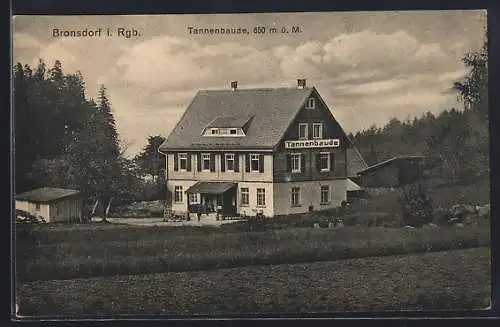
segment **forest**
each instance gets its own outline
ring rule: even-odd
[[[71,188],[80,190],[87,201],[87,208],[98,199],[106,203],[112,198],[115,205],[125,204],[133,201],[163,199],[167,196],[165,188],[164,159],[156,150],[165,138],[160,135],[149,135],[145,148],[133,158],[127,158],[124,154],[127,145],[118,134],[112,106],[106,87],[102,84],[95,99],[87,97],[84,78],[81,72],[70,73],[64,72],[61,61],[57,61],[49,68],[41,59],[36,67],[20,63],[15,64],[13,73],[15,192],[19,193],[43,186]],[[468,71],[465,77],[449,87],[462,100],[463,108],[449,108],[436,115],[429,111],[420,117],[409,118],[404,121],[393,118],[384,127],[373,126],[368,129],[348,134],[369,165],[400,155],[425,155],[428,175],[448,183],[470,183],[489,175],[488,61],[486,40],[483,47],[464,56],[463,61]]]
[[[385,126],[379,127],[374,125],[367,129],[354,133],[349,133],[350,138],[359,150],[368,165],[372,165],[398,155],[424,155],[428,177],[438,179],[447,184],[464,183],[472,183],[481,178],[489,177],[489,134],[487,41],[480,50],[466,54],[462,60],[468,71],[463,80],[450,85],[450,91],[455,92],[464,108],[448,108],[436,115],[428,111],[420,117],[407,118],[404,122],[393,117]]]
[[[36,69],[18,62],[14,67],[14,134],[15,192],[19,193],[45,186],[79,189],[87,200],[86,207],[98,200],[106,204],[112,199],[115,206],[140,199],[147,200],[165,198],[164,161],[157,151],[158,146],[164,141],[164,137],[157,135],[148,137],[148,143],[141,152],[131,159],[125,157],[126,143],[120,140],[106,87],[101,85],[96,99],[86,97],[85,83],[81,72],[68,74],[63,72],[62,63],[57,60],[52,68],[47,68],[45,62],[40,60]]]

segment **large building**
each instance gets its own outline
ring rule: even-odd
[[[261,213],[268,217],[338,207],[346,198],[346,192],[350,186],[348,178],[367,166],[314,86],[307,88],[305,79],[299,79],[296,87],[280,88],[238,89],[236,81],[231,83],[231,88],[224,90],[202,90],[198,92],[173,130],[159,150],[166,158],[167,185],[172,201],[172,210],[178,212],[192,212],[199,207],[222,210],[225,214],[253,215]]]

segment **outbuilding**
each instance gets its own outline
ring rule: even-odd
[[[65,222],[82,221],[82,204],[81,195],[79,191],[71,189],[56,188],[50,187],[44,187],[16,195],[15,199],[16,209],[25,211],[35,215],[42,216],[46,222]]]
[[[371,193],[377,193],[374,191],[380,191],[390,189],[397,189],[420,180],[423,176],[423,170],[424,156],[398,156],[376,164],[359,171],[357,181],[361,186]]]

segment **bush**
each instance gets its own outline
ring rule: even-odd
[[[398,227],[402,226],[401,217],[397,214],[391,214],[383,212],[362,212],[360,213],[353,213],[345,216],[344,220],[345,226],[352,226],[375,227]]]
[[[404,223],[409,226],[416,227],[420,227],[428,223],[432,222],[433,216],[433,212],[432,203],[427,191],[426,182],[422,180],[416,183],[404,186],[402,194],[399,199],[399,202],[401,206],[401,215]]]

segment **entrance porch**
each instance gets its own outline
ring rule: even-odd
[[[188,197],[188,213],[196,213],[200,212],[205,214],[216,213],[227,216],[232,216],[236,215],[237,210],[236,206],[237,184],[228,182],[209,182],[203,181],[195,184],[186,190]]]

